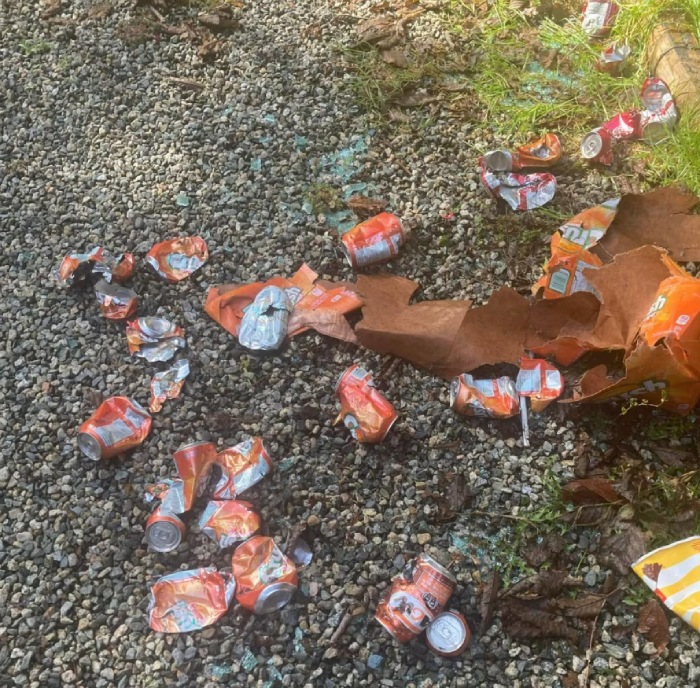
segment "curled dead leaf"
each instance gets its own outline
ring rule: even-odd
[[[89,20],[102,20],[108,17],[112,12],[114,8],[111,2],[106,1],[104,2],[100,2],[91,6],[86,13],[86,18]]]
[[[640,529],[633,525],[625,523],[622,531],[605,537],[601,540],[600,547],[603,563],[624,576],[629,573],[631,565],[645,553],[647,547],[646,538]]]
[[[483,588],[480,604],[481,624],[480,622],[479,633],[482,635],[489,626],[495,610],[495,605],[502,582],[501,577],[498,571],[494,570]]]
[[[590,593],[573,598],[563,597],[552,601],[553,608],[560,612],[562,615],[584,619],[597,617],[602,610],[607,600],[607,596],[602,594]]]
[[[381,51],[382,60],[388,64],[402,68],[407,66],[408,60],[404,52],[396,48],[391,48],[386,50]]]
[[[649,639],[656,647],[657,651],[657,655],[662,653],[666,648],[669,642],[669,624],[664,610],[661,604],[655,598],[648,601],[640,611],[638,619],[637,631],[646,635]]]
[[[361,218],[369,217],[380,213],[386,208],[387,202],[381,199],[373,198],[358,194],[353,194],[346,202],[347,207]]]
[[[565,545],[564,538],[557,534],[550,534],[545,537],[541,543],[531,545],[523,551],[523,558],[533,567],[538,568],[546,562],[553,562],[557,560]]]
[[[571,502],[577,506],[581,506],[605,503],[621,503],[626,501],[616,490],[609,480],[602,478],[585,478],[572,481],[563,486],[562,493],[564,499]]]
[[[558,615],[542,610],[539,601],[525,601],[517,599],[510,599],[502,606],[501,617],[504,629],[511,637],[526,639],[547,638],[563,638],[573,642],[578,641],[581,635],[580,631],[570,626],[564,618]]]

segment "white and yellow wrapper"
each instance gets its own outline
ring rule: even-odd
[[[666,606],[695,629],[700,631],[700,536],[695,536],[660,548],[644,555],[632,565],[632,569]]]

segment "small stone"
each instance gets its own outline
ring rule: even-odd
[[[421,533],[417,535],[417,541],[419,545],[424,545],[431,541],[431,534],[427,533]]]
[[[381,655],[375,654],[370,654],[367,660],[367,665],[370,669],[375,670],[379,669],[383,663],[384,659]]]

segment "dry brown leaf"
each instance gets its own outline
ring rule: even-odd
[[[409,92],[397,98],[395,98],[393,102],[401,107],[419,107],[434,102],[438,99],[437,96],[424,92]]]
[[[401,37],[400,33],[401,27],[398,23],[391,19],[383,17],[374,17],[359,24],[356,28],[359,44],[368,44],[375,45],[380,48],[391,48],[399,42]]]
[[[579,674],[572,670],[567,673],[562,679],[562,688],[579,688]]]
[[[558,598],[552,601],[552,607],[565,616],[580,618],[594,618],[598,616],[607,600],[607,596],[602,594],[588,593],[575,598]]]
[[[240,21],[231,15],[232,14],[223,7],[211,12],[199,14],[197,18],[200,23],[213,32],[228,32],[240,28]]]
[[[637,631],[646,635],[649,639],[656,647],[657,651],[657,655],[661,654],[666,648],[669,642],[669,624],[664,610],[661,604],[655,598],[648,601],[640,611],[638,619]]]
[[[388,116],[391,122],[393,121],[405,123],[410,122],[410,116],[404,112],[395,108],[388,111]]]
[[[368,217],[381,213],[387,207],[387,202],[381,199],[372,198],[359,194],[353,194],[346,202],[347,207],[361,218]]]
[[[602,478],[586,478],[572,481],[563,486],[562,491],[564,499],[571,502],[577,506],[581,506],[605,503],[621,503],[626,501],[615,489],[609,480]]]
[[[564,538],[557,534],[550,534],[545,537],[541,543],[531,545],[523,551],[523,558],[533,567],[538,568],[546,562],[555,562],[559,557],[565,545]]]
[[[580,587],[581,583],[577,580],[570,577],[566,571],[553,570],[555,571],[544,571],[524,579],[509,588],[503,593],[503,597],[508,597],[512,596],[533,598],[538,597],[554,598],[561,592],[564,587]]]
[[[539,602],[528,602],[516,599],[509,599],[503,606],[501,614],[502,621],[505,631],[513,637],[525,639],[553,637],[564,638],[572,642],[578,641],[582,633],[572,627],[560,616],[541,610]]]
[[[203,42],[198,49],[197,52],[198,57],[204,62],[211,62],[219,58],[226,51],[227,45],[226,40],[214,39]]]
[[[481,624],[480,622],[479,633],[483,634],[490,625],[495,609],[495,605],[502,582],[499,571],[494,570],[483,588],[480,604]]]
[[[112,12],[114,8],[111,2],[106,1],[104,2],[100,2],[90,7],[86,13],[86,18],[89,20],[101,20],[107,18]]]
[[[41,19],[49,19],[55,16],[61,12],[63,8],[62,0],[50,0],[47,4],[45,9],[39,15]]]
[[[396,48],[389,48],[391,49],[384,50],[380,53],[383,61],[391,65],[402,68],[407,66],[408,60],[404,52]]]
[[[666,464],[673,467],[683,467],[684,463],[692,461],[694,457],[692,452],[677,448],[667,447],[659,447],[653,446],[652,450],[661,461]]]
[[[645,536],[640,529],[627,523],[625,529],[617,533],[604,538],[600,544],[603,562],[611,568],[622,575],[628,575],[631,565],[645,553],[647,545]]]

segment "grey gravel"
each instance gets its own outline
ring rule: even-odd
[[[507,241],[491,235],[495,207],[479,186],[476,155],[500,143],[479,111],[459,117],[435,107],[426,126],[421,112],[409,113],[412,125],[379,131],[354,105],[340,46],[351,43],[353,26],[380,4],[316,0],[252,3],[237,11],[242,23],[217,61],[203,65],[187,37],[165,36],[131,44],[122,39],[137,16],[132,0],[115,0],[107,18],[87,19],[88,0],[64,4],[54,22],[38,18],[45,5],[23,2],[1,4],[0,199],[3,348],[0,352],[2,539],[0,543],[0,669],[3,685],[30,686],[367,686],[561,686],[566,673],[586,667],[585,651],[562,642],[526,643],[505,637],[498,619],[457,659],[438,658],[419,642],[400,648],[372,619],[373,608],[392,577],[420,550],[452,562],[459,585],[452,602],[477,626],[480,582],[513,534],[509,526],[463,514],[451,524],[433,524],[429,496],[440,472],[459,471],[476,491],[474,509],[518,515],[547,501],[543,477],[551,467],[560,480],[573,475],[578,448],[602,454],[606,445],[554,411],[532,418],[532,449],[523,450],[515,425],[464,421],[449,412],[447,384],[404,365],[378,383],[401,415],[384,444],[374,447],[355,446],[335,417],[334,383],[343,369],[356,360],[378,374],[387,359],[306,333],[279,352],[258,356],[245,351],[201,310],[207,286],[292,273],[305,260],[326,279],[353,278],[338,250],[337,233],[305,210],[305,192],[313,184],[365,183],[415,230],[407,248],[388,269],[422,282],[425,298],[469,298],[481,303],[498,285],[512,283],[523,289],[533,273],[511,273]],[[314,559],[301,573],[301,592],[283,613],[253,618],[235,605],[215,627],[181,637],[150,632],[145,615],[149,584],[168,571],[231,562],[192,527],[176,554],[149,554],[141,541],[149,508],[141,499],[145,486],[172,474],[172,451],[185,441],[211,440],[228,447],[251,434],[262,434],[272,456],[285,466],[249,493],[280,541],[291,526],[304,523]],[[101,319],[92,292],[57,290],[48,276],[64,253],[97,245],[138,254],[139,268],[131,286],[142,297],[139,314],[165,317],[184,324],[193,366],[180,399],[167,402],[144,445],[126,457],[98,464],[84,460],[75,444],[76,428],[94,409],[95,394],[125,394],[147,403],[150,366],[128,357],[123,326]],[[609,632],[624,610],[602,613],[590,686],[698,685],[698,635],[674,619],[669,650],[657,659],[636,632],[611,647]],[[170,286],[145,267],[144,255],[154,242],[189,232],[207,240],[211,259],[192,279]],[[553,207],[566,215],[616,194],[612,179],[576,167],[561,178]],[[437,13],[425,13],[410,29],[417,39],[454,45]],[[587,584],[596,579],[595,535],[570,534],[570,545],[579,542]],[[337,168],[340,152],[354,149],[351,178]],[[346,632],[331,644],[334,630],[348,610],[353,616]],[[170,78],[195,79],[202,90],[181,90]],[[168,21],[179,22],[191,11],[185,2]],[[541,235],[542,257],[551,227]],[[450,225],[441,216],[456,212]]]

